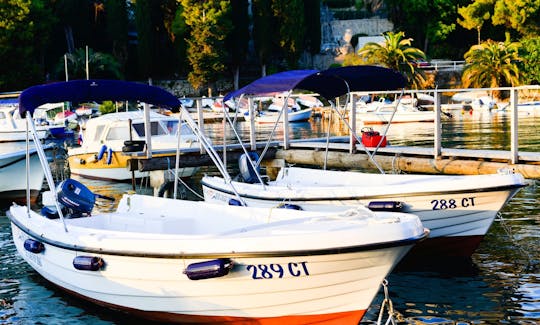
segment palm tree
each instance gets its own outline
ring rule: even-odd
[[[464,87],[487,88],[493,88],[509,86],[517,86],[520,84],[522,77],[519,70],[519,62],[523,60],[519,57],[519,43],[499,42],[489,40],[478,45],[472,46],[464,56],[466,64],[462,74],[462,83]],[[500,91],[493,91],[493,97],[499,97]]]
[[[105,78],[122,79],[123,75],[121,71],[121,64],[111,55],[106,53],[94,52],[92,49],[88,49],[88,63],[90,75],[91,78]],[[69,79],[82,79],[86,78],[86,51],[84,48],[80,48],[71,53],[66,54],[68,73]],[[58,77],[64,74],[64,56],[59,61],[56,69]]]
[[[366,63],[379,65],[399,71],[407,78],[409,84],[416,89],[420,88],[426,81],[424,72],[413,63],[418,60],[426,60],[426,55],[420,49],[413,47],[411,38],[405,38],[404,32],[388,32],[383,35],[385,40],[383,44],[372,42],[368,42],[359,50],[358,54]]]

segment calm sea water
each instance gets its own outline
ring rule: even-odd
[[[388,278],[388,290],[396,322],[400,324],[540,324],[540,188],[535,180],[531,185],[521,190],[500,213],[500,218],[493,225],[471,260],[437,264],[428,261],[414,269],[396,270]],[[46,282],[19,257],[12,242],[10,226],[6,217],[0,217],[0,324],[124,324],[147,323],[108,311],[71,297]],[[504,116],[476,116],[462,115],[458,112],[452,120],[443,121],[443,147],[478,149],[497,149],[508,150],[510,145],[510,131],[509,118]],[[429,123],[391,125],[387,134],[392,145],[410,145],[433,146],[433,126]],[[540,133],[537,129],[540,122],[540,118],[519,119],[520,151],[540,151]],[[119,198],[123,192],[131,189],[131,184],[125,184],[83,180],[94,192]],[[326,121],[314,120],[293,126],[292,131],[295,138],[316,135],[323,136],[328,126]],[[370,324],[376,322],[385,296],[381,290],[361,324]],[[223,134],[221,123],[206,125],[209,133],[217,142]],[[258,140],[264,140],[272,130],[272,126],[258,126]],[[332,135],[345,135],[344,129],[332,125]],[[138,191],[148,194],[153,193],[149,188],[138,187]],[[198,191],[196,178],[188,184]],[[96,209],[110,210],[111,206],[101,206]],[[241,125],[242,134],[246,134],[247,126]],[[279,138],[282,131],[278,128],[276,133]],[[382,131],[382,127],[375,126],[376,130]],[[210,168],[201,172],[213,172]]]

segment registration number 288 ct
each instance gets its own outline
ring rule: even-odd
[[[436,199],[431,201],[432,206],[432,210],[440,210],[460,208],[465,208],[474,207],[475,205],[475,197],[463,197],[465,198],[457,199]]]
[[[263,279],[282,278],[286,276],[298,277],[301,276],[310,276],[307,265],[307,262],[290,262],[286,264],[267,264],[247,265],[246,269],[250,272],[252,279]]]

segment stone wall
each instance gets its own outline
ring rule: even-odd
[[[348,28],[352,32],[351,36],[357,34],[364,34],[370,36],[379,36],[385,32],[392,31],[394,27],[392,23],[388,19],[372,18],[370,19],[344,20],[334,20],[331,22],[332,32],[334,37],[336,41],[342,40],[346,34]]]

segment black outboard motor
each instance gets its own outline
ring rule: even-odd
[[[58,184],[57,189],[57,195],[59,203],[66,208],[67,208],[69,217],[74,218],[79,217],[90,216],[96,200],[96,195],[92,192],[84,185],[77,181],[72,179],[67,179]]]
[[[240,174],[244,181],[244,182],[252,184],[259,183],[259,179],[257,175],[260,175],[260,166],[256,166],[256,171],[254,170],[252,165],[249,160],[253,161],[255,165],[259,159],[259,155],[255,152],[249,152],[248,155],[250,156],[246,156],[246,154],[242,154],[239,158],[238,162],[239,166]]]

